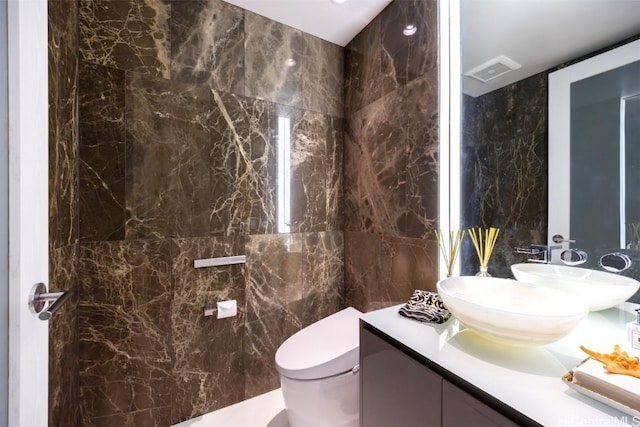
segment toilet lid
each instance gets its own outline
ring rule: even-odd
[[[299,331],[290,337],[280,346],[275,356],[276,367],[282,376],[294,379],[319,379],[339,374],[350,370],[358,364],[359,354],[359,319],[362,313],[354,308],[350,307],[323,319]]]

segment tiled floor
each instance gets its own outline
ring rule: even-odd
[[[174,427],[289,427],[281,391],[282,390],[278,389],[250,399],[175,425]]]

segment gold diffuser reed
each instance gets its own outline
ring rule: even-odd
[[[447,269],[447,277],[452,277],[454,267],[463,239],[465,234],[465,230],[460,230],[450,231],[449,233],[448,246],[443,240],[443,236],[442,231],[434,230],[443,259]]]
[[[480,264],[480,270],[477,276],[491,276],[488,272],[488,264],[499,233],[499,229],[492,227],[485,229],[477,228],[479,229],[470,228],[469,232],[478,256]]]

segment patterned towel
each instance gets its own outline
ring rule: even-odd
[[[443,323],[448,320],[451,314],[445,306],[440,297],[437,293],[420,290],[415,290],[409,301],[399,309],[399,314],[403,316],[425,322]]]

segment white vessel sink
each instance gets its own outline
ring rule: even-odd
[[[550,288],[567,293],[573,298],[581,300],[588,306],[590,311],[598,311],[612,307],[629,299],[640,287],[640,282],[631,278],[606,272],[562,265],[524,263],[511,265],[511,269],[516,279],[520,281]]]
[[[438,282],[437,289],[444,303],[454,316],[467,327],[482,336],[508,344],[526,346],[539,346],[559,340],[571,332],[588,314],[588,306],[564,293],[519,282],[515,280],[487,277],[463,276],[444,279]]]

